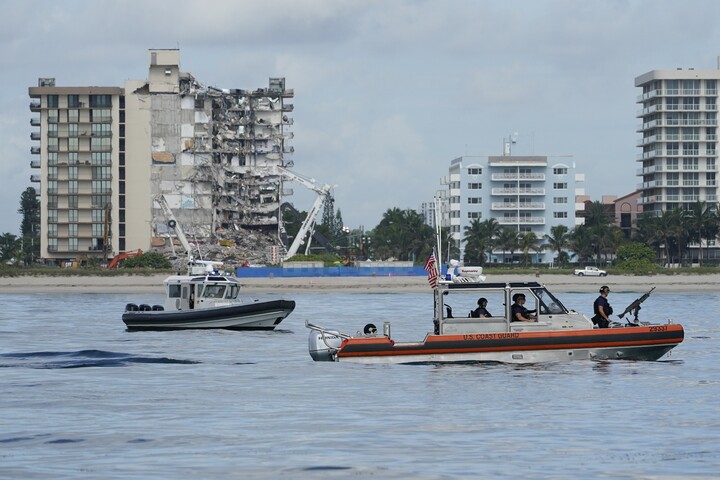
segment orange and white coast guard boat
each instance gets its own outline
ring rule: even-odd
[[[425,363],[470,362],[533,363],[575,360],[607,360],[614,359],[656,361],[684,340],[684,330],[680,324],[650,324],[638,321],[637,314],[641,303],[649,296],[649,292],[631,304],[620,317],[629,312],[634,312],[634,320],[623,324],[614,321],[609,328],[596,328],[587,316],[567,308],[543,285],[536,282],[484,283],[480,268],[465,267],[470,276],[459,273],[438,281],[434,293],[434,331],[418,342],[397,342],[392,339],[390,322],[384,322],[382,332],[377,332],[374,325],[367,324],[362,334],[349,335],[305,322],[311,330],[309,337],[309,351],[313,360],[364,363]],[[511,322],[511,306],[516,294],[524,294],[526,298],[525,308],[536,311],[534,322]],[[482,299],[490,316],[483,318],[473,318],[471,311]],[[453,309],[458,310],[461,305],[466,308],[461,315],[453,316]]]

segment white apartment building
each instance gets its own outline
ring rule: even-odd
[[[520,233],[533,231],[542,245],[545,234],[550,234],[550,228],[557,225],[566,225],[570,231],[583,220],[576,218],[576,210],[584,210],[584,204],[576,204],[576,196],[583,195],[584,175],[576,173],[574,162],[567,162],[565,158],[554,159],[546,156],[521,156],[508,154],[501,156],[463,156],[450,161],[449,176],[440,182],[448,186],[447,213],[442,225],[449,225],[452,235],[463,254],[465,229],[475,220],[483,221],[492,218],[496,219],[501,227],[514,229]],[[514,260],[507,252],[496,251],[489,262],[508,262],[517,261],[521,252],[515,252]],[[553,261],[554,251],[542,251],[532,255],[533,262],[549,263]]]
[[[293,105],[286,102],[295,95],[291,89],[285,89],[285,78],[270,78],[268,87],[249,90],[205,87],[190,74],[180,71],[179,49],[150,49],[149,54],[149,71],[147,80],[128,80],[123,87],[57,87],[53,78],[40,79],[37,87],[29,87],[30,111],[39,115],[31,117],[31,125],[40,129],[31,133],[31,139],[40,142],[30,150],[40,158],[30,164],[41,173],[30,178],[38,187],[41,206],[41,257],[51,263],[91,256],[108,258],[121,252],[149,249],[169,242],[167,219],[155,198],[163,194],[188,236],[201,241],[216,236],[219,231],[243,228],[278,236],[282,233],[281,203],[283,195],[292,191],[283,187],[284,178],[277,169],[291,166],[284,159],[294,151],[290,145]]]
[[[641,202],[644,212],[660,212],[678,208],[685,209],[688,205],[697,201],[717,202],[717,123],[719,70],[676,69],[672,70],[653,70],[635,78],[635,86],[642,89],[642,94],[638,96],[637,102],[642,108],[636,113],[641,122],[637,129],[641,136],[637,143],[641,151],[637,158],[642,167],[636,173],[642,179],[637,189],[642,192]]]

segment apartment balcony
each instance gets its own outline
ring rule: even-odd
[[[545,217],[522,217],[501,217],[497,219],[500,225],[545,225]]]
[[[536,195],[545,196],[545,189],[543,188],[491,188],[491,195]]]
[[[30,135],[30,139],[33,140],[41,140],[41,136],[40,132],[31,132]]]
[[[40,154],[41,152],[41,148],[39,147],[31,147],[30,149],[30,153],[33,154]]]
[[[30,177],[30,181],[34,183],[40,183],[41,181],[41,176],[39,175],[31,175]]]
[[[41,162],[38,160],[31,160],[30,165],[30,167],[34,169],[38,169],[41,168]]]
[[[638,154],[636,158],[638,160],[645,160],[654,158],[658,155],[656,151],[652,151],[650,152],[645,152],[641,154]]]
[[[516,173],[494,173],[490,176],[492,181],[517,181],[521,180],[534,181],[545,181],[546,177],[544,173]]]
[[[638,96],[636,98],[636,103],[640,103],[657,97],[661,94],[661,90],[656,89]]]
[[[505,210],[545,210],[545,202],[494,202],[491,205],[491,209],[500,211]]]
[[[649,144],[654,143],[662,139],[662,135],[653,135],[651,136],[642,138],[638,140],[636,146],[640,147]]]
[[[32,112],[40,112],[41,108],[41,102],[38,100],[34,101],[31,101],[29,105],[29,107]]]
[[[294,109],[294,105],[292,104],[284,104],[281,110],[284,112],[292,112]]]
[[[31,126],[35,126],[37,127],[41,125],[40,119],[35,117],[34,117],[30,119],[30,124]]]

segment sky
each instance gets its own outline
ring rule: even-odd
[[[35,0],[3,3],[0,28],[0,231],[20,235],[20,195],[31,183],[30,161],[39,157],[30,155],[31,133],[28,90],[41,77],[55,77],[57,86],[123,86],[126,79],[147,79],[149,48],[180,48],[181,70],[192,74],[207,87],[253,89],[267,86],[269,77],[286,77],[286,87],[294,89],[294,172],[334,186],[335,204],[347,227],[373,229],[391,207],[418,209],[421,203],[431,201],[452,160],[463,155],[502,155],[503,140],[515,134],[512,154],[559,156],[585,174],[584,192],[597,201],[604,195],[625,195],[637,189],[638,126],[635,77],[655,69],[695,68],[699,70],[718,69],[720,1],[700,0],[685,2],[658,0],[445,0],[441,1],[379,0],[125,0],[121,1]],[[290,200],[300,210],[309,210],[315,195],[298,183]]]

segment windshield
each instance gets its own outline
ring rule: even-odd
[[[562,303],[548,291],[544,288],[533,288],[533,292],[540,302],[540,314],[563,314],[568,312]]]

